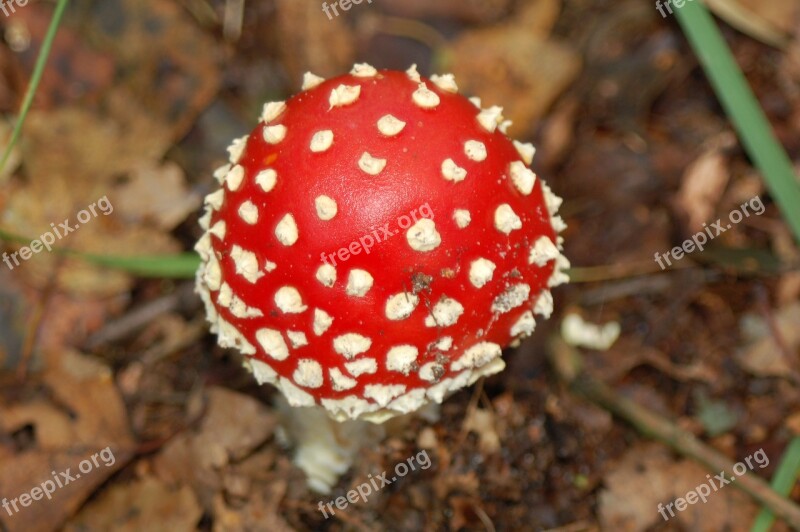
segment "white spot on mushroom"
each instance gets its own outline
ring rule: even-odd
[[[532,312],[528,310],[513,324],[510,330],[510,335],[513,337],[521,336],[526,337],[531,335],[535,329],[536,322]]]
[[[251,345],[238,329],[224,319],[219,318],[217,322],[218,334],[218,344],[224,348],[234,348],[246,355],[252,355],[256,353],[255,347]]]
[[[425,218],[416,222],[406,233],[407,240],[411,248],[417,251],[424,252],[430,251],[438,247],[441,243],[441,236],[436,229],[434,221],[430,219]]]
[[[346,376],[337,368],[332,368],[328,371],[332,382],[332,386],[335,391],[343,391],[351,389],[357,385],[357,381],[356,380]]]
[[[221,306],[225,308],[229,308],[232,302],[233,296],[233,292],[231,288],[228,284],[223,282],[217,295],[217,303]]]
[[[492,280],[494,270],[496,269],[496,265],[490,260],[484,258],[480,258],[471,262],[469,273],[469,279],[472,285],[479,289]]]
[[[289,353],[288,348],[280,332],[273,329],[264,328],[257,331],[256,334],[256,339],[266,354],[275,360],[282,361],[289,357]]]
[[[337,278],[337,273],[335,268],[331,265],[327,264],[323,264],[317,269],[316,274],[316,278],[320,283],[329,288],[333,286]]]
[[[548,281],[548,287],[555,287],[569,282],[569,276],[563,271],[570,268],[570,261],[563,255],[559,255],[556,260],[554,271]]]
[[[373,77],[377,75],[377,70],[369,64],[365,63],[361,63],[359,64],[355,64],[350,73],[351,75],[362,78],[368,78]]]
[[[332,146],[334,139],[334,133],[330,130],[323,130],[315,133],[312,137],[310,145],[311,151],[315,153],[325,152]]]
[[[412,98],[415,104],[420,107],[426,109],[431,109],[437,107],[440,102],[440,97],[434,92],[427,88],[426,83],[420,83],[416,91],[413,93]]]
[[[364,152],[358,162],[360,169],[366,173],[372,175],[377,175],[381,173],[386,166],[387,160],[373,157],[367,152]]]
[[[281,377],[279,381],[279,387],[286,398],[291,407],[309,407],[315,405],[315,401],[313,396],[299,388],[287,378]]]
[[[469,98],[469,100],[474,106],[480,110],[481,108],[482,110],[482,102],[481,98],[474,96]]]
[[[246,146],[249,135],[245,135],[239,138],[234,139],[232,143],[227,149],[229,153],[229,161],[233,164],[237,164],[241,158]]]
[[[234,316],[241,319],[246,319],[259,317],[263,317],[263,312],[259,309],[254,307],[250,307],[242,300],[238,297],[234,295],[231,302],[229,309]]]
[[[390,114],[387,114],[378,120],[377,125],[379,132],[386,136],[394,136],[400,133],[407,124]]]
[[[419,373],[419,377],[423,380],[434,383],[439,381],[439,380],[444,373],[445,369],[442,365],[436,362],[430,362],[425,364],[420,368]]]
[[[524,143],[514,140],[513,143],[518,153],[525,163],[527,165],[531,165],[533,161],[536,151],[536,149],[533,144],[529,143]]]
[[[220,185],[223,184],[228,173],[231,170],[232,166],[230,163],[218,167],[213,173],[213,176]]]
[[[372,399],[382,407],[384,407],[393,399],[406,392],[407,386],[399,384],[393,385],[371,384],[364,387],[364,397]]]
[[[208,195],[204,199],[204,203],[210,207],[213,211],[219,211],[222,206],[224,199],[225,193],[224,189],[220,189]]]
[[[285,246],[292,246],[298,240],[299,234],[298,229],[292,214],[286,214],[280,221],[276,227],[275,234],[278,240]]]
[[[251,201],[247,200],[241,204],[238,210],[238,214],[240,218],[248,224],[253,225],[258,222],[259,214],[258,209]]]
[[[418,296],[414,294],[403,292],[389,297],[385,307],[385,315],[390,320],[396,321],[408,318],[415,309],[419,302]]]
[[[374,280],[370,273],[361,269],[355,269],[350,271],[346,288],[346,293],[351,296],[358,297],[363,297],[372,288]]]
[[[497,230],[507,235],[514,230],[520,229],[522,226],[521,219],[518,217],[509,204],[502,204],[495,210],[494,217],[494,225]]]
[[[220,240],[224,240],[226,235],[226,222],[223,220],[218,220],[214,225],[209,231],[210,234],[216,236]]]
[[[417,70],[417,66],[416,64],[412,64],[410,68],[406,70],[406,75],[407,73],[408,78],[417,83],[421,83],[421,77],[418,71]]]
[[[457,226],[461,229],[466,228],[471,222],[471,214],[469,210],[463,209],[455,209],[453,213],[453,218]]]
[[[447,181],[459,182],[465,179],[467,175],[467,171],[459,166],[450,158],[448,158],[442,163],[441,170],[442,175]]]
[[[338,106],[345,106],[353,103],[360,97],[361,88],[359,85],[349,86],[342,84],[332,90],[329,99],[330,107],[331,109]]]
[[[449,73],[442,75],[432,75],[430,79],[435,84],[442,90],[447,92],[456,93],[458,92],[458,87],[454,75]]]
[[[303,91],[312,89],[316,87],[325,81],[325,79],[314,74],[310,72],[307,72],[304,74],[303,83],[301,88]]]
[[[535,314],[542,315],[545,319],[549,319],[552,313],[553,307],[553,300],[552,293],[548,290],[543,290],[536,301],[534,305],[533,310]]]
[[[532,191],[536,178],[536,174],[528,168],[520,161],[515,161],[510,164],[510,175],[513,183],[518,190],[524,195],[529,195]]]
[[[277,380],[277,372],[268,365],[262,361],[255,358],[245,359],[245,363],[249,365],[249,368],[252,372],[255,379],[260,385],[267,384],[274,384]]]
[[[230,256],[234,263],[236,269],[236,273],[244,278],[251,283],[255,284],[265,274],[260,270],[257,257],[255,253],[244,249],[238,245],[233,245]]]
[[[307,308],[303,303],[302,297],[297,289],[291,286],[283,286],[275,293],[274,300],[278,308],[284,313],[292,314],[304,312]]]
[[[491,342],[481,342],[466,350],[461,357],[451,364],[451,371],[458,371],[469,368],[478,368],[485,365],[492,360],[499,357],[502,353],[501,345]]]
[[[274,126],[266,126],[263,130],[263,137],[266,142],[273,145],[279,143],[284,140],[287,132],[286,126],[282,125],[276,125]]]
[[[551,216],[556,214],[562,203],[563,203],[563,199],[554,194],[548,185],[542,180],[542,186],[544,197],[548,212]]]
[[[487,150],[485,144],[479,141],[472,140],[465,142],[464,149],[465,153],[469,159],[478,162],[484,161],[488,157]]]
[[[299,331],[291,331],[287,331],[287,335],[293,348],[296,349],[308,345],[308,341],[306,336],[303,332]]]
[[[429,345],[429,350],[440,351],[444,352],[450,350],[453,344],[453,338],[450,336],[444,336]]]
[[[273,169],[265,169],[257,174],[255,181],[261,188],[264,192],[271,192],[274,188],[276,184],[277,180],[277,172]]]
[[[371,358],[362,358],[357,360],[345,363],[345,367],[350,374],[355,377],[358,377],[364,374],[374,374],[377,370],[377,363],[375,359]]]
[[[480,125],[489,133],[494,133],[498,125],[503,119],[502,113],[504,108],[497,106],[493,106],[488,109],[483,110],[478,114],[477,119]]]
[[[496,297],[492,303],[491,310],[494,313],[506,313],[512,309],[520,306],[528,300],[530,293],[530,285],[523,283],[519,283],[509,287],[501,294]]]
[[[306,388],[318,388],[322,386],[323,382],[323,371],[322,367],[317,361],[310,359],[300,359],[292,377],[295,383]]]
[[[510,120],[502,120],[498,126],[498,128],[502,133],[507,135],[508,133],[508,128],[512,126],[513,122]]]
[[[322,221],[328,221],[334,218],[338,211],[338,207],[336,201],[325,195],[320,195],[315,200],[315,204],[317,215]]]
[[[550,239],[546,236],[540,236],[530,250],[528,261],[529,264],[535,264],[540,267],[543,267],[549,261],[554,259],[560,255],[559,251]]]
[[[567,229],[567,225],[559,214],[555,216],[551,217],[551,224],[554,230],[558,233],[560,233]]]
[[[197,242],[194,247],[195,251],[200,255],[204,262],[207,262],[209,258],[213,252],[211,241],[210,233],[204,233]]]
[[[320,336],[328,330],[332,324],[334,319],[328,314],[324,311],[320,309],[314,309],[314,313],[313,330],[315,335]]]
[[[265,260],[265,264],[264,269],[267,272],[271,272],[277,269],[277,264],[268,260]]]
[[[269,102],[264,105],[263,108],[261,119],[264,122],[269,122],[277,118],[285,111],[287,107],[285,101],[279,101],[277,102]]]
[[[339,354],[350,360],[357,355],[365,352],[371,347],[372,343],[371,339],[356,333],[347,333],[334,338],[333,343],[334,350]]]
[[[244,173],[244,168],[240,165],[234,165],[231,169],[226,176],[225,181],[227,186],[229,190],[233,191],[237,191],[240,187],[243,181],[245,172]]]
[[[428,327],[445,327],[450,326],[456,323],[464,311],[464,307],[457,301],[451,298],[443,297],[434,306],[430,315],[425,318],[425,325]]]
[[[211,223],[211,215],[213,214],[213,210],[207,208],[201,217],[197,219],[197,223],[203,231],[208,231],[208,227]]]
[[[386,361],[386,368],[390,371],[400,372],[406,375],[408,375],[417,359],[418,355],[418,349],[411,345],[402,345],[393,347],[388,351]]]
[[[212,254],[208,262],[205,266],[205,269],[203,275],[203,279],[210,291],[216,291],[220,289],[222,276],[221,268],[216,256]]]

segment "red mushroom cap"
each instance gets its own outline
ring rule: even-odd
[[[500,349],[534,331],[534,313],[549,317],[553,305],[549,288],[567,281],[558,233],[566,226],[555,213],[561,202],[529,168],[534,146],[509,140],[499,106],[481,111],[480,102],[460,96],[452,75],[421,78],[413,66],[408,72],[380,71],[362,63],[347,75],[325,81],[308,73],[302,91],[286,102],[267,103],[260,125],[230,147],[231,163],[214,173],[224,186],[206,198],[208,210],[201,223],[207,232],[196,246],[204,261],[198,273],[198,288],[221,346],[238,348],[248,358],[258,381],[277,385],[293,406],[323,405],[336,419],[361,418],[378,421],[419,408],[504,367]]]

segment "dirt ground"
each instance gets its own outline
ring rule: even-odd
[[[99,266],[65,253],[39,253],[13,269],[0,264],[0,499],[17,497],[50,480],[68,483],[17,512],[0,509],[0,531],[191,530],[554,530],[747,531],[762,506],[732,483],[665,521],[657,508],[700,486],[714,472],[658,441],[584,392],[585,382],[603,383],[616,400],[632,400],[642,412],[661,415],[734,463],[753,457],[747,474],[769,481],[784,450],[800,428],[800,249],[744,150],[673,15],[662,16],[652,2],[635,0],[371,0],[327,16],[319,0],[75,0],[68,8],[20,142],[0,176],[0,230],[34,236],[105,197],[113,204],[114,216],[102,212],[56,245],[73,251],[116,256],[167,255],[193,249],[202,198],[216,186],[210,173],[226,160],[229,141],[253,129],[262,104],[297,92],[307,69],[325,77],[347,72],[355,61],[404,70],[415,62],[422,73],[453,72],[463,92],[505,107],[513,135],[538,146],[533,167],[563,199],[565,253],[573,265],[573,282],[554,289],[555,311],[520,347],[505,350],[506,370],[448,398],[437,421],[417,419],[366,450],[329,496],[313,493],[280,440],[271,386],[258,387],[236,353],[217,347],[191,279],[147,278]],[[738,16],[717,21],[785,149],[800,169],[800,3],[789,0],[721,1]],[[9,135],[53,11],[53,3],[37,0],[0,19],[5,40],[0,49],[0,137]],[[317,507],[424,451],[431,462],[326,520]],[[561,327],[568,314],[595,324],[619,323],[620,337],[606,350],[568,346]],[[711,241],[704,252],[692,253],[662,269],[654,259],[719,219],[727,220],[746,203],[751,212]],[[559,360],[579,356],[582,377],[574,382]],[[1,251],[16,251],[20,245],[7,241]],[[800,487],[787,498],[800,502]]]

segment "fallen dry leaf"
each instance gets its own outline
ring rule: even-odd
[[[112,530],[116,532],[159,531],[169,532],[195,530],[203,513],[192,492],[187,486],[173,489],[167,487],[159,480],[150,475],[130,483],[117,483],[104,491],[99,498],[86,506],[63,530],[70,532],[80,532],[86,530]]]
[[[800,351],[800,330],[797,326],[800,321],[800,302],[794,302],[777,311],[774,315],[775,332],[771,330],[767,323],[758,328],[762,331],[743,349],[736,353],[736,359],[745,370],[755,375],[762,376],[774,376],[787,377],[798,371],[797,364],[797,355]]]
[[[9,434],[31,426],[35,439],[29,449],[14,455],[0,455],[0,494],[14,498],[35,488],[53,477],[55,471],[66,484],[53,492],[52,499],[35,501],[30,506],[11,516],[0,513],[0,522],[11,531],[56,529],[65,519],[76,511],[97,487],[128,462],[133,453],[133,439],[129,430],[125,408],[112,380],[110,370],[95,360],[67,350],[45,373],[43,380],[51,399],[35,398],[30,401],[8,405],[0,404],[0,433]],[[94,456],[96,463],[88,462]]]
[[[677,208],[687,221],[687,232],[693,233],[703,230],[703,224],[715,221],[713,217],[718,203],[730,178],[730,172],[726,157],[719,149],[713,149],[704,153],[687,168],[683,176],[681,187],[676,197]]]
[[[505,105],[504,115],[515,122],[508,131],[513,136],[523,136],[534,129],[537,121],[580,72],[581,63],[579,55],[569,46],[533,33],[524,25],[509,24],[464,32],[448,47],[447,53],[452,59],[451,67],[463,92],[480,96],[484,106]]]

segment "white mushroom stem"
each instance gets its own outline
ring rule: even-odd
[[[292,407],[281,394],[277,394],[275,402],[280,422],[278,435],[286,445],[294,448],[293,461],[306,475],[309,487],[315,492],[327,495],[338,482],[339,478],[346,473],[361,454],[361,450],[379,444],[387,435],[399,434],[415,415],[432,422],[438,419],[439,405],[434,403],[426,405],[416,412],[396,417],[381,424],[363,420],[350,420],[339,422],[332,419],[322,407]]]

